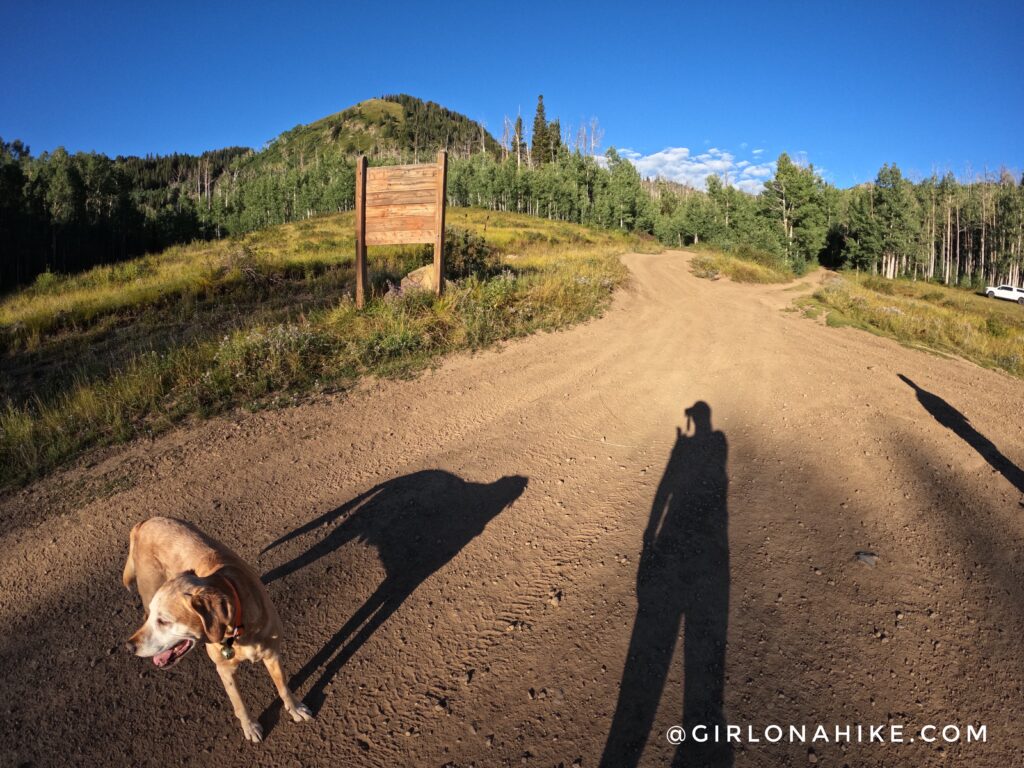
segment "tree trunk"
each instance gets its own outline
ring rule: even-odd
[[[944,284],[949,285],[950,280],[951,248],[950,240],[951,234],[951,209],[947,201],[946,214],[946,225],[943,235],[943,276]]]
[[[960,236],[960,207],[958,204],[956,211],[956,258],[954,274],[955,276],[955,284],[959,285],[961,281],[960,270],[961,259]]]
[[[936,226],[935,215],[935,191],[933,186],[931,192],[930,223],[930,243],[929,252],[930,256],[927,277],[929,281],[933,279],[934,275],[936,257],[935,248],[936,234],[935,230]]]

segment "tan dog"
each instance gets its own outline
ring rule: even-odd
[[[234,680],[236,668],[241,661],[263,661],[287,710],[295,722],[312,719],[312,712],[287,687],[279,656],[281,624],[261,580],[238,556],[188,523],[164,517],[154,517],[135,526],[131,531],[129,553],[122,578],[126,587],[136,584],[146,610],[145,624],[128,640],[127,646],[136,656],[151,657],[158,668],[170,669],[199,642],[205,642],[208,655],[213,660],[246,738],[257,743],[262,740],[262,727],[249,716]]]

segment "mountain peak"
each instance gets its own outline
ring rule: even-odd
[[[483,150],[496,154],[500,148],[493,136],[479,123],[461,114],[435,103],[404,94],[397,94],[368,99],[306,125],[298,125],[274,138],[252,159],[262,165],[302,165],[317,158],[366,155],[372,159],[420,162],[431,157],[440,149],[446,149],[455,156],[468,155]]]

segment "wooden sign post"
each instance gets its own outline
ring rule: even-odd
[[[434,243],[434,277],[437,296],[442,295],[443,291],[447,153],[440,150],[436,164],[399,165],[368,168],[366,157],[360,157],[357,162],[355,199],[356,217],[356,306],[361,309],[365,306],[368,279],[366,249],[368,245]]]

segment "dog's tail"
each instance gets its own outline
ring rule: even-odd
[[[136,577],[134,558],[134,551],[137,532],[141,525],[141,522],[133,527],[130,533],[128,556],[124,568],[122,579],[124,586],[129,589],[134,585]]]

